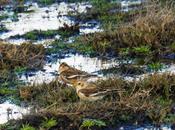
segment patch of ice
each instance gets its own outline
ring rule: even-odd
[[[0,104],[0,124],[4,124],[5,123],[9,121],[7,120],[13,119],[17,119],[22,118],[23,115],[29,114],[30,111],[29,108],[25,108],[12,104],[8,102],[4,102],[6,103]]]
[[[23,43],[31,42],[32,41],[28,40],[22,38],[20,39],[9,39],[3,40],[7,43],[14,44],[15,45],[19,45]],[[43,44],[43,46],[47,47],[47,45],[49,45],[52,41],[53,43],[54,39],[41,39],[43,40],[38,40],[31,43],[36,44]]]
[[[134,5],[140,5],[141,4],[143,0],[135,0],[133,1],[129,0],[125,0],[121,2],[121,6],[124,7],[126,7]]]
[[[20,44],[25,42],[29,42],[29,40],[27,40],[20,38],[22,39],[9,39],[3,40],[7,43],[12,43],[10,44],[20,45]]]
[[[129,0],[125,0],[121,2],[121,9],[122,7],[121,11],[128,12],[129,10],[133,10],[135,8],[130,7],[136,5],[141,5],[144,0],[137,0],[133,1]]]
[[[140,81],[138,80],[143,79],[148,76],[156,73],[157,74],[169,73],[170,74],[175,74],[175,64],[170,64],[172,65],[168,65],[165,69],[164,67],[162,70],[155,72],[148,72],[144,74],[135,76],[136,77],[130,77],[128,76],[124,77],[125,80],[130,81],[134,81],[132,80]]]
[[[61,27],[65,24],[69,25],[73,25],[74,23],[74,21],[70,20],[70,18],[65,15],[68,15],[68,12],[73,11],[75,10],[79,12],[79,13],[86,12],[86,8],[90,8],[91,6],[90,4],[86,3],[68,4],[64,2],[59,3],[61,4],[54,4],[50,6],[46,7],[41,7],[43,8],[38,7],[34,2],[33,6],[29,9],[31,9],[35,11],[31,13],[20,13],[19,21],[14,22],[10,21],[3,21],[3,23],[6,27],[10,31],[1,35],[0,36],[1,39],[6,39],[10,37],[10,36],[21,35],[34,30],[41,30],[45,31],[50,30],[55,30]]]
[[[148,124],[146,126],[146,124],[142,126],[123,126],[118,129],[121,130],[173,130],[170,125],[167,125],[163,124],[159,127],[156,127],[152,125]],[[112,130],[116,130],[115,127],[114,129],[110,129]]]
[[[80,34],[86,34],[98,32],[102,32],[103,31],[100,27],[100,25],[98,25],[92,28],[80,28]]]
[[[85,71],[89,73],[97,72],[98,71],[102,69],[106,69],[113,66],[119,64],[113,59],[109,60],[105,60],[97,58],[92,58],[76,54],[77,55],[70,55],[67,57],[63,59],[58,59],[56,62],[52,63],[48,63],[44,66],[43,70],[45,71],[38,71],[35,73],[27,75],[22,75],[20,78],[20,79],[29,83],[29,84],[36,83],[41,83],[45,82],[48,83],[55,79],[57,74],[58,74],[58,68],[60,64],[60,63],[65,62],[69,65],[81,70]],[[31,75],[33,76],[28,76]]]

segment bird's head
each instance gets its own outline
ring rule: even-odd
[[[79,81],[75,82],[73,86],[77,89],[81,89],[85,87],[86,85],[85,81],[81,80],[77,80]]]
[[[64,71],[69,69],[70,67],[67,63],[63,62],[62,62],[59,67],[59,71],[60,73]]]

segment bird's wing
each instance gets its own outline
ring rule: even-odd
[[[87,74],[89,75],[85,74],[74,74],[76,75],[71,75],[67,77],[67,79],[80,78],[87,78],[91,77],[96,76],[96,75]]]
[[[69,79],[75,78],[86,77],[86,75],[72,75],[67,77]]]
[[[66,75],[66,76],[79,75],[88,75],[88,73],[77,69],[75,68],[70,68],[66,70],[61,72],[60,70],[60,74]]]
[[[106,90],[99,90],[98,93],[91,94],[91,96],[96,96],[107,95],[113,93],[115,93],[119,91],[118,89],[110,89],[112,90],[108,89]]]
[[[65,76],[61,75],[59,77],[60,80],[65,82],[70,83],[70,82]]]
[[[104,90],[100,90],[96,88],[83,88],[85,89],[81,89],[78,91],[84,94],[84,95],[90,97],[91,96],[92,97],[97,96],[101,96],[110,94],[111,93],[119,91],[116,89],[108,90],[110,89]]]
[[[84,89],[80,89],[78,92],[82,93],[86,96],[88,97],[92,95],[93,94],[98,93],[98,90],[95,88],[82,88]]]
[[[67,71],[77,72],[75,73],[80,74],[87,74],[87,72],[83,71],[80,70],[73,67],[69,67],[71,68]]]

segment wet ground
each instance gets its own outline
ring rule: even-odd
[[[31,110],[32,109],[23,106],[19,106],[11,103],[12,102],[7,101],[2,104],[0,104],[0,124],[4,124],[5,123],[9,120],[11,119],[15,119],[22,118],[23,115],[25,114],[29,114]]]
[[[123,126],[116,128],[106,129],[109,130],[173,130],[170,125],[163,125],[159,127],[155,128],[157,127],[148,124],[147,125],[139,126],[135,125],[137,126],[130,126],[132,125],[127,126]]]
[[[19,44],[25,41],[26,40],[21,38],[19,39],[15,39],[11,37],[18,35],[22,35],[28,32],[35,30],[47,31],[48,30],[56,30],[65,25],[63,24],[70,25],[68,26],[77,24],[76,23],[76,22],[73,18],[69,16],[69,13],[75,12],[77,13],[81,13],[86,12],[86,8],[91,8],[91,5],[87,3],[69,4],[62,2],[58,4],[53,4],[47,7],[39,7],[37,3],[31,3],[30,7],[26,10],[30,11],[34,11],[33,12],[27,13],[18,13],[17,16],[17,20],[15,21],[11,18],[6,19],[1,21],[1,25],[2,24],[10,31],[5,32],[0,35],[0,39],[1,39],[14,44],[14,43]],[[96,32],[101,30],[99,27],[99,23],[96,21],[87,21],[89,22],[80,24],[80,34],[84,34]],[[0,14],[11,14],[13,17],[14,13],[10,10],[8,11],[1,11]],[[41,41],[37,41],[37,43],[45,40],[52,40],[50,39],[41,39]],[[56,35],[54,39],[59,39],[59,35]]]
[[[87,8],[91,8],[91,5],[88,3],[75,3],[69,4],[62,2],[58,4],[53,4],[46,7],[41,7],[36,3],[27,3],[26,6],[28,6],[27,11],[31,13],[18,13],[16,19],[12,18],[15,14],[10,7],[2,11],[0,11],[0,15],[8,15],[8,18],[1,21],[1,25],[3,25],[8,31],[0,33],[0,39],[4,40],[11,44],[19,44],[30,41],[22,38],[12,38],[13,36],[18,35],[22,35],[28,32],[35,30],[40,30],[44,31],[51,30],[57,30],[65,24],[72,25],[76,24],[76,21],[70,17],[69,17],[68,13],[73,12],[81,13],[86,11]],[[114,64],[111,64],[112,60],[104,60],[96,58],[92,58],[81,55],[66,54],[63,59],[55,59],[53,55],[49,56],[49,54],[46,59],[48,59],[42,70],[31,70],[26,72],[19,75],[18,76],[20,80],[28,84],[37,83],[50,82],[58,76],[58,67],[61,62],[66,62],[70,65],[88,72],[94,72],[102,68],[106,68]],[[21,107],[12,103],[8,100],[0,105],[0,124],[4,123],[8,121],[8,119],[14,119],[21,118],[23,114],[27,114],[29,112],[29,108],[24,107],[22,102]],[[99,22],[95,21],[88,21],[85,23],[81,23],[80,28],[80,35],[90,33],[101,31]],[[55,34],[55,38],[51,39],[41,39],[36,41],[32,41],[33,43],[38,44],[42,44],[47,43],[59,38],[61,37]],[[71,42],[71,37],[69,41]],[[10,114],[8,113],[10,109]]]
[[[70,65],[76,68],[90,73],[97,74],[98,74],[97,72],[102,69],[106,69],[113,66],[117,65],[117,61],[114,60],[116,59],[105,59],[96,57],[92,58],[90,58],[90,57],[77,54],[68,54],[63,58],[57,59],[54,61],[47,62],[44,66],[42,70],[34,72],[28,72],[25,74],[21,74],[23,75],[19,76],[20,79],[30,84],[33,83],[41,83],[45,82],[47,83],[51,81],[60,74],[58,74],[58,68],[60,64],[60,63],[65,62]],[[101,76],[103,75],[98,75]]]
[[[73,18],[69,16],[69,13],[75,12],[79,13],[86,12],[88,8],[93,7],[88,3],[82,3],[74,4],[76,3],[69,4],[62,2],[58,4],[53,4],[49,6],[45,7],[39,7],[37,3],[27,3],[28,8],[27,10],[31,13],[18,13],[18,16],[16,20],[10,17],[1,21],[1,24],[7,28],[7,32],[0,33],[0,39],[4,40],[12,44],[20,44],[28,40],[22,38],[18,39],[10,38],[13,36],[18,35],[22,35],[28,32],[35,30],[43,30],[41,31],[54,30],[61,28],[64,24],[71,25],[77,24]],[[43,69],[39,70],[31,70],[18,75],[19,79],[27,84],[40,83],[46,82],[47,83],[51,81],[56,78],[59,74],[58,73],[58,67],[61,62],[65,62],[72,66],[87,72],[97,74],[101,77],[107,77],[112,75],[114,73],[110,73],[107,75],[100,73],[99,74],[100,70],[103,70],[118,66],[120,62],[118,59],[110,58],[105,58],[95,57],[93,58],[86,56],[78,54],[68,54],[61,58],[53,58],[54,54],[52,55],[48,55],[46,59],[47,59]],[[0,125],[8,121],[8,119],[14,119],[21,118],[23,114],[28,114],[30,109],[25,107],[21,103],[21,107],[10,103],[10,101],[7,101],[0,105]],[[102,31],[100,27],[100,23],[94,20],[93,21],[89,21],[80,24],[80,35],[90,33]],[[121,130],[132,130],[130,129],[139,130],[152,130],[157,129],[152,126],[146,125],[148,126],[138,126],[140,127],[132,126],[125,126],[118,128]],[[122,11],[126,11],[130,10],[129,5],[136,4],[141,4],[141,1],[122,1],[121,3],[122,7]],[[172,65],[168,65],[159,72],[165,72],[175,73],[175,67],[173,63]],[[125,80],[132,80],[136,78],[144,77],[144,76],[153,73],[151,72],[147,72],[136,76],[125,76]],[[37,44],[42,44],[49,41],[50,42],[55,39],[59,39],[60,36],[56,35],[53,39],[43,39],[36,41],[31,41]],[[4,11],[0,11],[0,15],[6,14],[14,17],[14,12],[9,9]],[[161,130],[171,130],[170,126],[162,126]]]

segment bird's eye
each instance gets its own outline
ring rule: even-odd
[[[78,85],[82,85],[81,84],[79,81]]]

